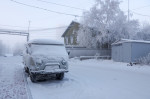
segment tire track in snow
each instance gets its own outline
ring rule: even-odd
[[[74,95],[75,98],[73,99],[98,99],[95,97],[93,96],[96,96],[97,93],[94,93],[97,92],[100,94],[101,94],[100,92],[103,90],[98,86],[97,88],[94,84],[94,83],[90,77],[91,77],[93,76],[89,76],[91,71],[94,69],[88,68],[75,66],[76,67],[74,67],[70,70],[72,78],[73,77],[78,82],[80,86],[77,87],[81,89],[75,93],[77,94]],[[94,70],[95,72],[100,70],[95,69]],[[85,72],[81,70],[85,70],[86,72]],[[87,73],[87,71],[88,71],[90,72]],[[79,71],[76,71],[77,70]],[[100,97],[98,98],[99,99]]]
[[[24,70],[22,70],[23,74],[23,76],[25,83],[26,90],[28,98],[29,99],[33,99],[29,86],[27,80],[28,74],[26,74]]]
[[[75,92],[73,96],[73,99],[80,99],[80,96],[81,98],[83,91],[84,93],[84,87],[85,89],[86,85],[85,81],[81,82],[79,82],[83,80],[79,80],[79,78],[76,74],[72,74],[71,72],[70,77],[71,75],[72,79],[74,79],[74,82],[72,82],[76,85],[74,86],[78,86],[74,89],[75,91]]]

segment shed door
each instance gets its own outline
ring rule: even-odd
[[[120,62],[122,61],[122,45],[120,44],[121,45],[117,45],[113,47],[113,51],[112,54],[113,60]]]
[[[123,46],[123,62],[131,62],[131,43],[124,43]],[[136,50],[138,50],[137,48]]]

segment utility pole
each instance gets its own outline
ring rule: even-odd
[[[28,32],[27,41],[29,41],[30,33],[29,34],[30,30],[30,25],[31,21],[29,21],[28,28]]]
[[[130,10],[129,5],[129,0],[128,1],[128,24],[130,19],[129,17],[130,17],[129,13],[130,15],[130,11],[129,8]]]
[[[75,17],[74,21],[77,21],[77,16],[75,14],[74,18]]]

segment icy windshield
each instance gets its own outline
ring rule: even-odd
[[[34,55],[43,55],[48,56],[46,55],[55,56],[64,56],[65,55],[66,56],[67,55],[66,50],[64,46],[65,45],[59,44],[60,45],[56,44],[46,45],[41,44],[43,45],[37,44],[32,44],[31,47],[31,54]]]

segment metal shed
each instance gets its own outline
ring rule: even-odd
[[[112,58],[114,61],[121,62],[136,62],[136,60],[149,54],[147,53],[150,53],[150,41],[136,40],[123,39],[121,40],[116,42],[112,44],[112,50],[111,55],[112,53]]]

